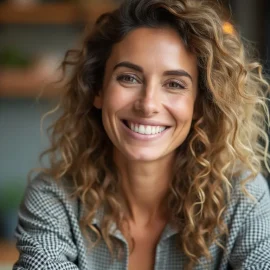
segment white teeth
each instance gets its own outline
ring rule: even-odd
[[[161,132],[165,130],[165,127],[159,127],[159,132]]]
[[[151,126],[147,126],[145,130],[145,134],[150,135],[152,133],[152,129]]]
[[[128,126],[129,126],[131,130],[137,133],[149,135],[154,135],[160,133],[166,129],[166,127],[162,126],[152,126],[146,125],[148,126],[135,124],[131,122],[130,122]]]
[[[145,134],[145,127],[143,125],[139,125],[139,132],[137,133]]]

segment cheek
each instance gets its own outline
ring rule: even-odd
[[[119,86],[117,87],[109,87],[106,91],[105,95],[104,96],[104,109],[110,111],[114,111],[114,112],[119,110],[122,108],[127,106],[133,102],[135,97],[135,93],[136,93],[134,89],[125,89]]]
[[[175,118],[177,122],[179,121],[184,122],[188,121],[186,122],[192,121],[193,116],[194,104],[194,100],[192,97],[188,96],[183,96],[176,98],[172,98],[170,101],[170,109]]]

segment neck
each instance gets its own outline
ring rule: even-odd
[[[154,222],[167,219],[167,206],[165,200],[167,196],[172,176],[172,164],[173,158],[169,157],[165,160],[151,162],[129,161],[116,156],[115,161],[120,171],[121,181],[121,189],[127,208],[127,212],[129,221],[143,227],[149,226]]]

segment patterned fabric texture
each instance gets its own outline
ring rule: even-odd
[[[44,175],[39,175],[29,184],[19,211],[19,219],[15,234],[17,241],[17,247],[20,253],[20,257],[13,267],[14,270],[20,270],[24,269],[35,270],[128,270],[128,244],[119,230],[113,233],[113,237],[117,238],[124,244],[124,259],[112,261],[108,249],[103,241],[91,251],[87,247],[87,240],[83,236],[79,227],[79,221],[84,209],[79,201],[71,200],[69,196],[72,189],[65,180],[61,185],[56,183]],[[197,270],[208,269],[234,269],[265,270],[270,269],[270,199],[268,186],[264,178],[260,174],[254,180],[247,185],[248,191],[256,198],[256,202],[245,196],[240,189],[239,184],[235,186],[232,198],[229,204],[226,220],[229,230],[229,236],[224,243],[225,251],[214,244],[209,248],[214,259],[210,264],[202,257],[199,265],[193,268]],[[185,258],[176,247],[174,239],[179,232],[172,229],[169,224],[165,228],[156,249],[155,270],[176,270],[183,269]],[[93,222],[98,228],[103,214],[100,210]],[[89,234],[93,233],[89,229]]]

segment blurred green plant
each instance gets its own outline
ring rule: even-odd
[[[13,180],[6,183],[0,183],[0,236],[0,240],[2,238],[8,240],[14,240],[14,233],[18,220],[18,212],[19,206],[23,197],[24,191],[25,190],[24,181],[21,179],[11,179]]]
[[[13,182],[3,184],[1,185],[0,194],[0,212],[4,212],[18,209],[19,206],[24,194],[25,186],[21,183],[20,182],[22,181],[15,181],[17,182],[11,181]]]
[[[28,67],[31,63],[30,59],[24,54],[16,49],[11,47],[7,47],[0,50],[0,67],[9,68],[23,68]]]

